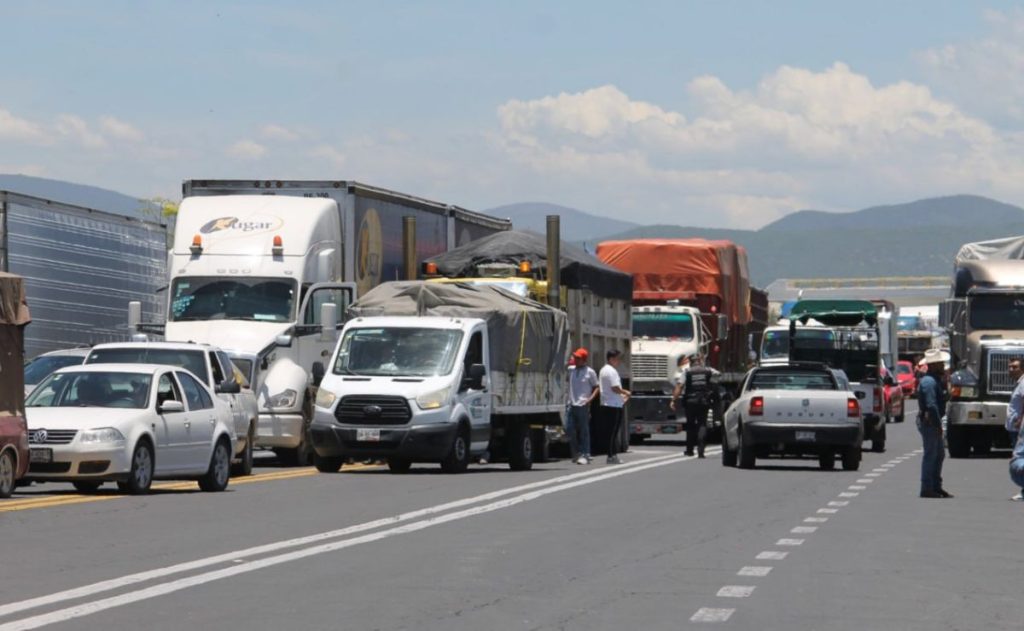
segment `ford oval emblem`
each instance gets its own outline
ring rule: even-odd
[[[810,400],[808,399],[804,399],[802,400],[802,404],[804,407],[808,407],[810,403]]]
[[[364,415],[365,414],[368,416],[376,417],[381,415],[383,410],[380,406],[376,405],[368,405],[363,408]]]
[[[39,429],[33,433],[32,441],[36,443],[45,443],[48,435],[46,429]]]

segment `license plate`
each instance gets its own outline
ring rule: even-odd
[[[816,438],[815,432],[807,431],[797,431],[795,434],[795,440],[802,442],[814,442]]]
[[[374,428],[357,428],[357,441],[372,442],[379,442],[381,438],[380,429]]]
[[[52,448],[31,448],[29,458],[30,463],[51,463],[53,460]]]

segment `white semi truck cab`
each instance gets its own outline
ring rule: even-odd
[[[338,316],[354,298],[355,285],[342,281],[342,232],[337,203],[330,199],[248,195],[189,197],[180,204],[170,265],[169,306],[165,329],[166,340],[213,343],[242,355],[254,356],[259,412],[256,445],[275,449],[284,459],[299,463],[307,462],[311,453],[306,440],[306,429],[311,419],[316,382],[337,338]]]

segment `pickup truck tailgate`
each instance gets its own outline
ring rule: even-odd
[[[848,401],[855,395],[847,391],[764,391],[756,394],[763,398],[763,415],[753,416],[750,420],[760,422],[840,424],[850,423],[853,418],[848,415]]]

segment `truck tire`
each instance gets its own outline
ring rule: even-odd
[[[885,451],[886,435],[886,428],[885,424],[880,424],[875,430],[872,440],[872,446],[871,451],[875,453],[882,453]]]
[[[336,473],[341,470],[345,460],[343,457],[322,457],[314,452],[312,460],[315,467],[320,473]]]
[[[737,455],[739,468],[744,469],[754,469],[756,462],[756,456],[753,445],[747,445],[748,441],[744,440],[743,436],[742,427],[738,432],[738,438]]]
[[[969,457],[971,448],[968,433],[965,428],[954,426],[948,428],[946,440],[949,455],[952,458],[960,459]]]
[[[729,450],[726,435],[723,429],[722,438],[723,436],[722,445],[722,464],[726,467],[735,467],[737,464],[737,452]]]
[[[842,467],[844,471],[855,471],[859,470],[862,456],[862,448],[858,445],[854,445],[846,448],[842,455]]]
[[[508,453],[509,465],[510,469],[517,471],[524,471],[532,469],[533,462],[532,455],[532,441],[526,428],[521,426],[516,426],[509,429],[506,437]]]
[[[410,460],[401,458],[389,458],[386,462],[391,473],[402,474],[410,471],[412,463]]]
[[[831,448],[827,448],[820,452],[818,458],[820,470],[833,471],[835,467],[836,454]]]
[[[460,473],[465,471],[468,467],[470,456],[469,431],[465,426],[460,425],[453,439],[452,445],[448,455],[440,463],[442,471],[449,473]]]
[[[539,463],[543,463],[548,462],[549,458],[550,443],[546,428],[531,428],[530,433],[533,443],[532,447],[533,461]]]

